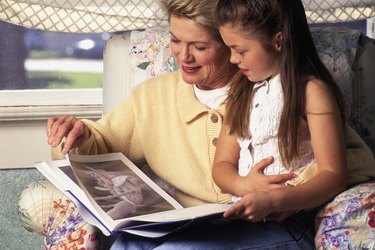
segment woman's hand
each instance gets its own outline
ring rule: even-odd
[[[87,126],[80,120],[73,116],[56,116],[58,117],[49,118],[47,122],[46,132],[48,139],[48,144],[53,147],[57,147],[62,141],[65,136],[66,138],[62,150],[63,155],[64,154],[68,153],[71,149],[82,146],[83,142],[87,140],[89,136],[89,130]]]

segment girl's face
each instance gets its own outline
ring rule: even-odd
[[[223,68],[223,62],[227,61],[229,57],[229,51],[225,45],[217,41],[211,36],[207,30],[199,26],[187,18],[174,15],[172,15],[170,19],[170,29],[171,41],[170,45],[173,56],[180,69],[183,80],[189,84],[196,84],[199,89],[213,89],[221,87],[227,83],[223,80],[217,79],[214,75],[218,74]],[[228,62],[228,69],[230,64]]]
[[[251,36],[245,35],[231,24],[222,25],[219,30],[222,37],[226,45],[230,48],[231,52],[230,62],[238,66],[244,75],[252,82],[258,82],[266,79],[278,73],[277,64],[277,51],[279,51],[279,47],[275,44],[274,48],[271,51],[264,48],[259,40]]]

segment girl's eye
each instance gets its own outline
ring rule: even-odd
[[[246,52],[244,51],[236,51],[237,54],[242,55]]]

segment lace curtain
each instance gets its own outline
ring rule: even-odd
[[[31,28],[53,31],[68,32],[75,32],[92,33],[121,31],[168,25],[167,19],[161,8],[158,0],[0,0],[0,19],[9,22]]]
[[[160,6],[158,0],[0,0],[0,19],[9,22],[31,28],[54,31],[67,32],[73,32],[94,33],[106,31],[120,31],[167,25],[167,19]],[[305,7],[309,23],[332,22],[349,21],[369,18],[375,16],[375,0],[303,0]]]

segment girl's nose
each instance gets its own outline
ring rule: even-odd
[[[230,60],[231,63],[234,64],[239,64],[240,62],[241,61],[237,58],[239,57],[236,57],[234,53],[231,53]]]

